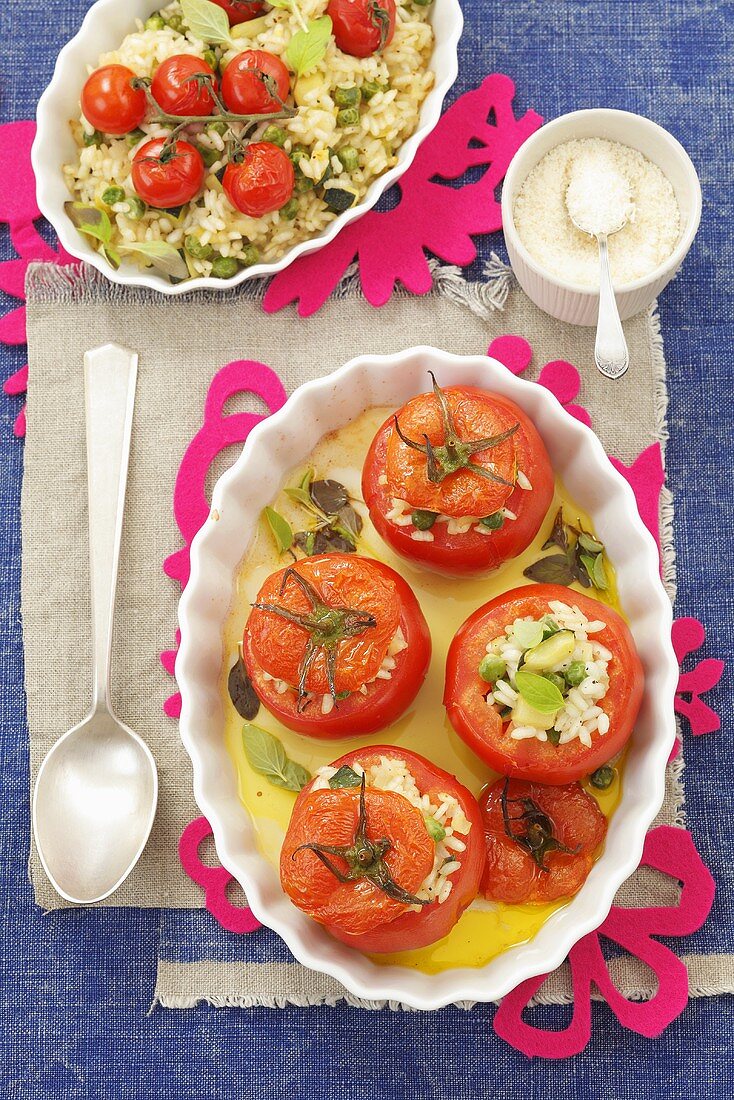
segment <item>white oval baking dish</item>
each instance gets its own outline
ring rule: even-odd
[[[213,494],[211,514],[192,543],[190,578],[180,602],[179,617],[182,638],[175,669],[182,699],[180,733],[193,764],[195,799],[212,826],[220,861],[243,886],[255,917],[281,935],[296,958],[305,965],[333,976],[355,995],[371,1000],[396,1000],[420,1009],[435,1009],[454,1001],[495,1001],[524,980],[556,968],[576,942],[604,921],[618,887],[638,866],[646,833],[663,800],[666,763],[675,738],[673,702],[679,671],[671,643],[672,610],[660,579],[657,546],[641,521],[631,487],[612,466],[594,432],[571,417],[545,388],[516,377],[496,361],[485,357],[461,357],[420,346],[394,356],[362,356],[327,377],[300,386],[281,410],[251,431],[239,460],[219,479]],[[235,574],[263,507],[274,499],[289,470],[305,460],[324,433],[342,427],[370,406],[398,406],[425,388],[428,369],[434,370],[443,384],[471,383],[508,396],[530,415],[542,435],[555,468],[578,503],[590,513],[617,572],[620,597],[645,668],[646,690],[638,722],[629,749],[621,803],[612,819],[604,851],[580,892],[566,907],[554,913],[530,942],[507,951],[480,969],[456,969],[432,975],[396,966],[384,967],[331,938],[326,931],[295,908],[283,892],[273,866],[258,852],[250,817],[238,797],[235,771],[224,745],[224,709],[218,686],[223,657],[222,629],[233,597]]]

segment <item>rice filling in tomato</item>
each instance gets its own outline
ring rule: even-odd
[[[423,815],[428,834],[434,842],[435,848],[432,868],[415,894],[418,898],[443,904],[448,898],[453,886],[451,876],[461,869],[461,856],[466,850],[466,839],[472,827],[457,799],[448,793],[441,793],[432,800],[428,794],[421,795],[416,782],[405,761],[395,757],[380,756],[378,763],[364,768],[355,760],[350,767],[361,778],[364,773],[367,788],[390,791],[401,795]],[[318,770],[312,785],[311,790],[327,789],[339,769],[326,765]],[[407,907],[406,911],[421,912],[421,906],[413,904]]]
[[[609,665],[613,655],[607,648],[594,640],[593,635],[605,629],[607,624],[600,620],[589,620],[576,605],[570,606],[560,601],[550,601],[550,614],[536,621],[530,616],[519,618],[505,628],[505,634],[492,640],[486,646],[487,654],[498,662],[497,669],[504,665],[505,673],[496,679],[486,697],[487,705],[511,711],[506,732],[513,740],[535,739],[564,745],[578,738],[583,745],[591,747],[593,734],[604,736],[610,729],[609,717],[601,705],[609,688]],[[555,710],[541,712],[524,702],[516,678],[519,670],[529,671],[546,679],[559,689],[564,704]],[[554,637],[557,660],[533,661],[542,645]],[[532,638],[533,628],[537,628],[537,636]],[[546,651],[552,659],[553,649]]]

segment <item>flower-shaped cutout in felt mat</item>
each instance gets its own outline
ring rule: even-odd
[[[356,256],[363,292],[371,305],[382,306],[389,300],[398,281],[415,294],[426,294],[434,284],[426,251],[453,265],[465,266],[473,262],[477,254],[472,235],[492,232],[501,228],[501,213],[496,191],[516,150],[543,122],[532,109],[518,119],[513,112],[515,85],[508,76],[493,73],[477,88],[462,95],[446,112],[419,148],[414,161],[395,187],[401,197],[391,210],[373,210],[342,230],[330,244],[310,255],[302,257],[274,277],[264,299],[264,309],[272,313],[297,300],[300,316],[308,316],[318,310],[333,292]],[[486,167],[478,181],[451,186],[470,170]]]
[[[3,165],[3,186],[0,192],[0,221],[9,224],[10,240],[19,258],[0,262],[0,289],[22,302],[25,298],[24,285],[26,271],[30,262],[39,261],[55,262],[64,265],[77,262],[59,245],[55,250],[42,238],[34,224],[41,216],[36,199],[35,181],[30,159],[30,152],[36,129],[33,121],[19,121],[0,126],[0,160]],[[23,345],[26,341],[25,307],[21,304],[0,318],[0,342],[10,345]],[[4,382],[3,391],[10,396],[22,395],[27,389],[27,366],[23,366]],[[25,411],[21,409],[15,421],[14,430],[17,436],[25,435]]]
[[[529,1054],[563,1057],[584,1048],[591,1034],[590,988],[592,980],[605,996],[623,1025],[647,1036],[657,1035],[683,1010],[688,998],[687,971],[675,954],[650,937],[657,934],[685,936],[700,926],[711,908],[714,882],[696,852],[689,832],[662,826],[648,835],[643,862],[683,881],[684,890],[679,906],[630,910],[614,906],[602,928],[578,943],[570,955],[574,993],[574,1018],[564,1032],[550,1033],[529,1026],[521,1017],[523,1009],[545,980],[545,976],[524,984],[506,998],[496,1018],[495,1031],[512,1045]],[[204,423],[184,455],[175,487],[174,511],[185,546],[166,560],[165,571],[185,586],[189,575],[189,544],[209,510],[205,490],[207,471],[215,456],[230,443],[243,441],[260,417],[252,414],[222,415],[225,402],[237,392],[257,393],[272,412],[281,406],[286,396],[276,374],[263,364],[243,359],[227,365],[214,376],[206,401]],[[208,867],[199,856],[200,843],[212,832],[205,818],[197,818],[183,831],[179,851],[183,868],[205,891],[205,907],[227,931],[252,932],[260,926],[247,908],[235,906],[226,895],[232,877],[225,869]],[[661,989],[651,1001],[635,1004],[622,997],[612,983],[600,945],[600,936],[610,939],[656,970]],[[721,678],[723,662],[708,659],[681,675],[676,702],[677,713],[690,717],[694,733],[718,726],[718,718],[700,697]],[[592,422],[587,410],[574,402],[582,388],[578,370],[568,361],[558,360],[545,364],[537,381],[555,395],[569,413],[588,425]],[[507,335],[495,339],[487,352],[517,375],[528,369],[532,358],[531,344],[519,336]],[[654,478],[651,490],[638,457],[629,469],[614,461],[627,476],[639,502],[645,499],[657,515],[662,479]],[[705,634],[698,620],[686,619],[674,623],[674,645],[680,660],[702,644]],[[172,695],[166,703],[166,712],[173,717],[180,713],[180,696]],[[163,665],[173,676],[175,649],[162,654]],[[659,543],[657,523],[650,527]],[[656,444],[640,455],[655,452]]]

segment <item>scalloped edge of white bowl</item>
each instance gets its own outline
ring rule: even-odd
[[[663,801],[666,763],[675,738],[673,700],[679,672],[671,642],[672,608],[660,578],[658,548],[639,516],[632,488],[611,464],[594,432],[570,416],[546,388],[516,377],[494,359],[454,356],[429,347],[415,347],[393,356],[361,356],[326,377],[301,385],[279,411],[253,428],[236,463],[216,482],[209,516],[191,544],[191,575],[178,607],[182,640],[175,669],[182,700],[180,735],[193,763],[195,799],[212,826],[219,859],[245,889],[253,914],[282,937],[298,962],[332,976],[358,998],[401,1002],[418,1009],[435,1009],[456,1001],[496,1001],[521,982],[557,968],[578,940],[598,927],[607,916],[617,890],[640,862],[645,835]],[[304,460],[324,433],[346,424],[366,408],[377,404],[395,407],[422,390],[430,367],[444,384],[476,384],[510,397],[530,415],[544,438],[554,465],[578,503],[589,511],[615,565],[621,599],[645,667],[646,687],[640,715],[629,749],[621,802],[611,821],[605,849],[578,895],[567,905],[553,914],[529,942],[508,950],[481,968],[454,969],[431,975],[393,965],[383,967],[337,941],[292,905],[281,889],[276,870],[258,850],[251,818],[238,797],[236,777],[223,740],[224,709],[218,686],[223,658],[222,627],[232,602],[234,577],[263,506],[273,500],[288,471]]]
[[[148,287],[165,295],[175,295],[201,289],[228,290],[252,278],[270,276],[283,270],[299,257],[315,252],[332,241],[343,229],[374,207],[386,190],[400,178],[411,165],[421,143],[439,122],[445,98],[458,75],[458,44],[463,28],[463,14],[458,0],[434,0],[431,19],[436,44],[429,64],[436,78],[421,108],[418,128],[400,147],[397,164],[373,181],[361,202],[335,219],[321,234],[296,244],[277,261],[257,264],[243,269],[230,279],[196,278],[172,285],[161,275],[142,270],[127,260],[116,272],[71,224],[62,205],[71,198],[63,177],[62,166],[77,154],[67,120],[76,117],[87,64],[96,65],[101,53],[114,49],[133,28],[135,18],[145,18],[159,6],[154,0],[133,0],[129,5],[120,5],[119,0],[97,0],[87,13],[77,34],[63,47],[58,56],[51,81],[40,98],[37,109],[37,131],[31,152],[39,209],[55,230],[60,242],[69,254],[94,266],[106,277],[117,284]]]

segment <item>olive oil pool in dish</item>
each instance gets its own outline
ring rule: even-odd
[[[343,485],[360,520],[357,553],[388,565],[403,576],[417,596],[432,635],[433,651],[425,683],[405,714],[376,739],[426,757],[457,778],[476,795],[497,777],[453,731],[443,706],[444,674],[449,644],[463,622],[484,603],[525,582],[523,571],[544,557],[543,545],[552,533],[553,518],[560,510],[590,532],[593,524],[573,502],[557,479],[547,519],[525,551],[488,576],[448,578],[398,557],[377,532],[361,499],[361,473],[368,448],[392,410],[372,409],[320,442],[306,464],[318,478]],[[293,809],[294,793],[271,784],[250,766],[243,745],[243,720],[230,702],[227,683],[231,668],[237,661],[245,620],[266,578],[284,566],[271,527],[278,519],[263,517],[240,567],[232,608],[225,628],[221,691],[225,701],[227,746],[237,772],[240,795],[252,817],[262,852],[276,867]],[[381,963],[395,962],[430,972],[461,966],[481,966],[509,947],[527,941],[563,901],[540,905],[494,903],[479,898],[469,907],[446,938],[428,947],[374,958]],[[256,724],[279,739],[289,759],[314,775],[346,751],[361,748],[375,741],[374,734],[331,743],[301,736],[280,723],[265,707],[260,708]],[[273,503],[273,515],[285,521],[293,533],[306,526],[302,503],[284,491]],[[613,813],[621,793],[619,764],[609,786],[602,791],[586,785],[606,817]],[[617,607],[613,570],[606,563],[605,589],[593,593],[603,602]],[[292,488],[307,471],[300,467],[286,482]]]

